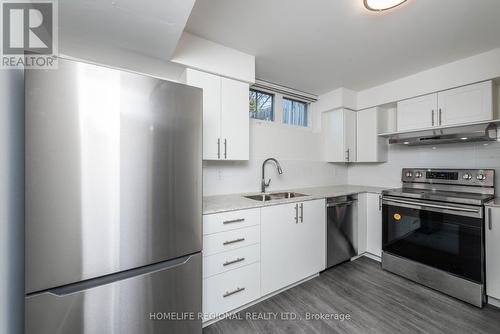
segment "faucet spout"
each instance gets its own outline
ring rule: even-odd
[[[266,183],[265,176],[265,166],[269,161],[273,161],[275,164],[279,175],[283,174],[283,171],[277,159],[273,158],[269,158],[265,160],[264,161],[262,165],[262,173],[261,188],[261,192],[264,193],[265,193],[266,188],[269,187],[270,183],[271,183],[271,179],[269,179]]]

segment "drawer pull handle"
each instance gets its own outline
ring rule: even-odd
[[[223,266],[227,266],[233,264],[244,261],[246,259],[244,258],[237,258],[237,259],[230,261],[225,261],[227,262],[223,263]]]
[[[228,241],[223,242],[223,245],[228,245],[244,241],[246,239],[244,238],[239,238],[237,239],[236,239]]]
[[[225,221],[224,220],[223,224],[228,224],[242,222],[246,220],[243,218],[239,219],[237,219]]]
[[[225,298],[235,294],[241,292],[245,290],[244,286],[243,288],[238,288],[232,291],[228,292],[226,292],[223,296],[223,298]]]

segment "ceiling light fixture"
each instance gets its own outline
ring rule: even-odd
[[[408,0],[364,0],[364,4],[367,9],[373,11],[384,11],[398,6],[407,1]]]

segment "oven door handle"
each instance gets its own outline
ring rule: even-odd
[[[387,199],[387,198],[383,200],[383,204],[390,204],[390,202],[395,203],[413,205],[418,206],[423,208],[427,207],[432,208],[442,209],[461,212],[469,212],[473,213],[480,214],[480,209],[476,209],[461,207],[443,205],[427,203],[418,202],[401,200],[397,199]]]

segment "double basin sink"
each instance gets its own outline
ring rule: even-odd
[[[307,196],[307,195],[299,193],[291,192],[279,192],[275,193],[261,194],[245,196],[243,197],[257,201],[264,202],[272,200],[287,199],[305,196]]]

